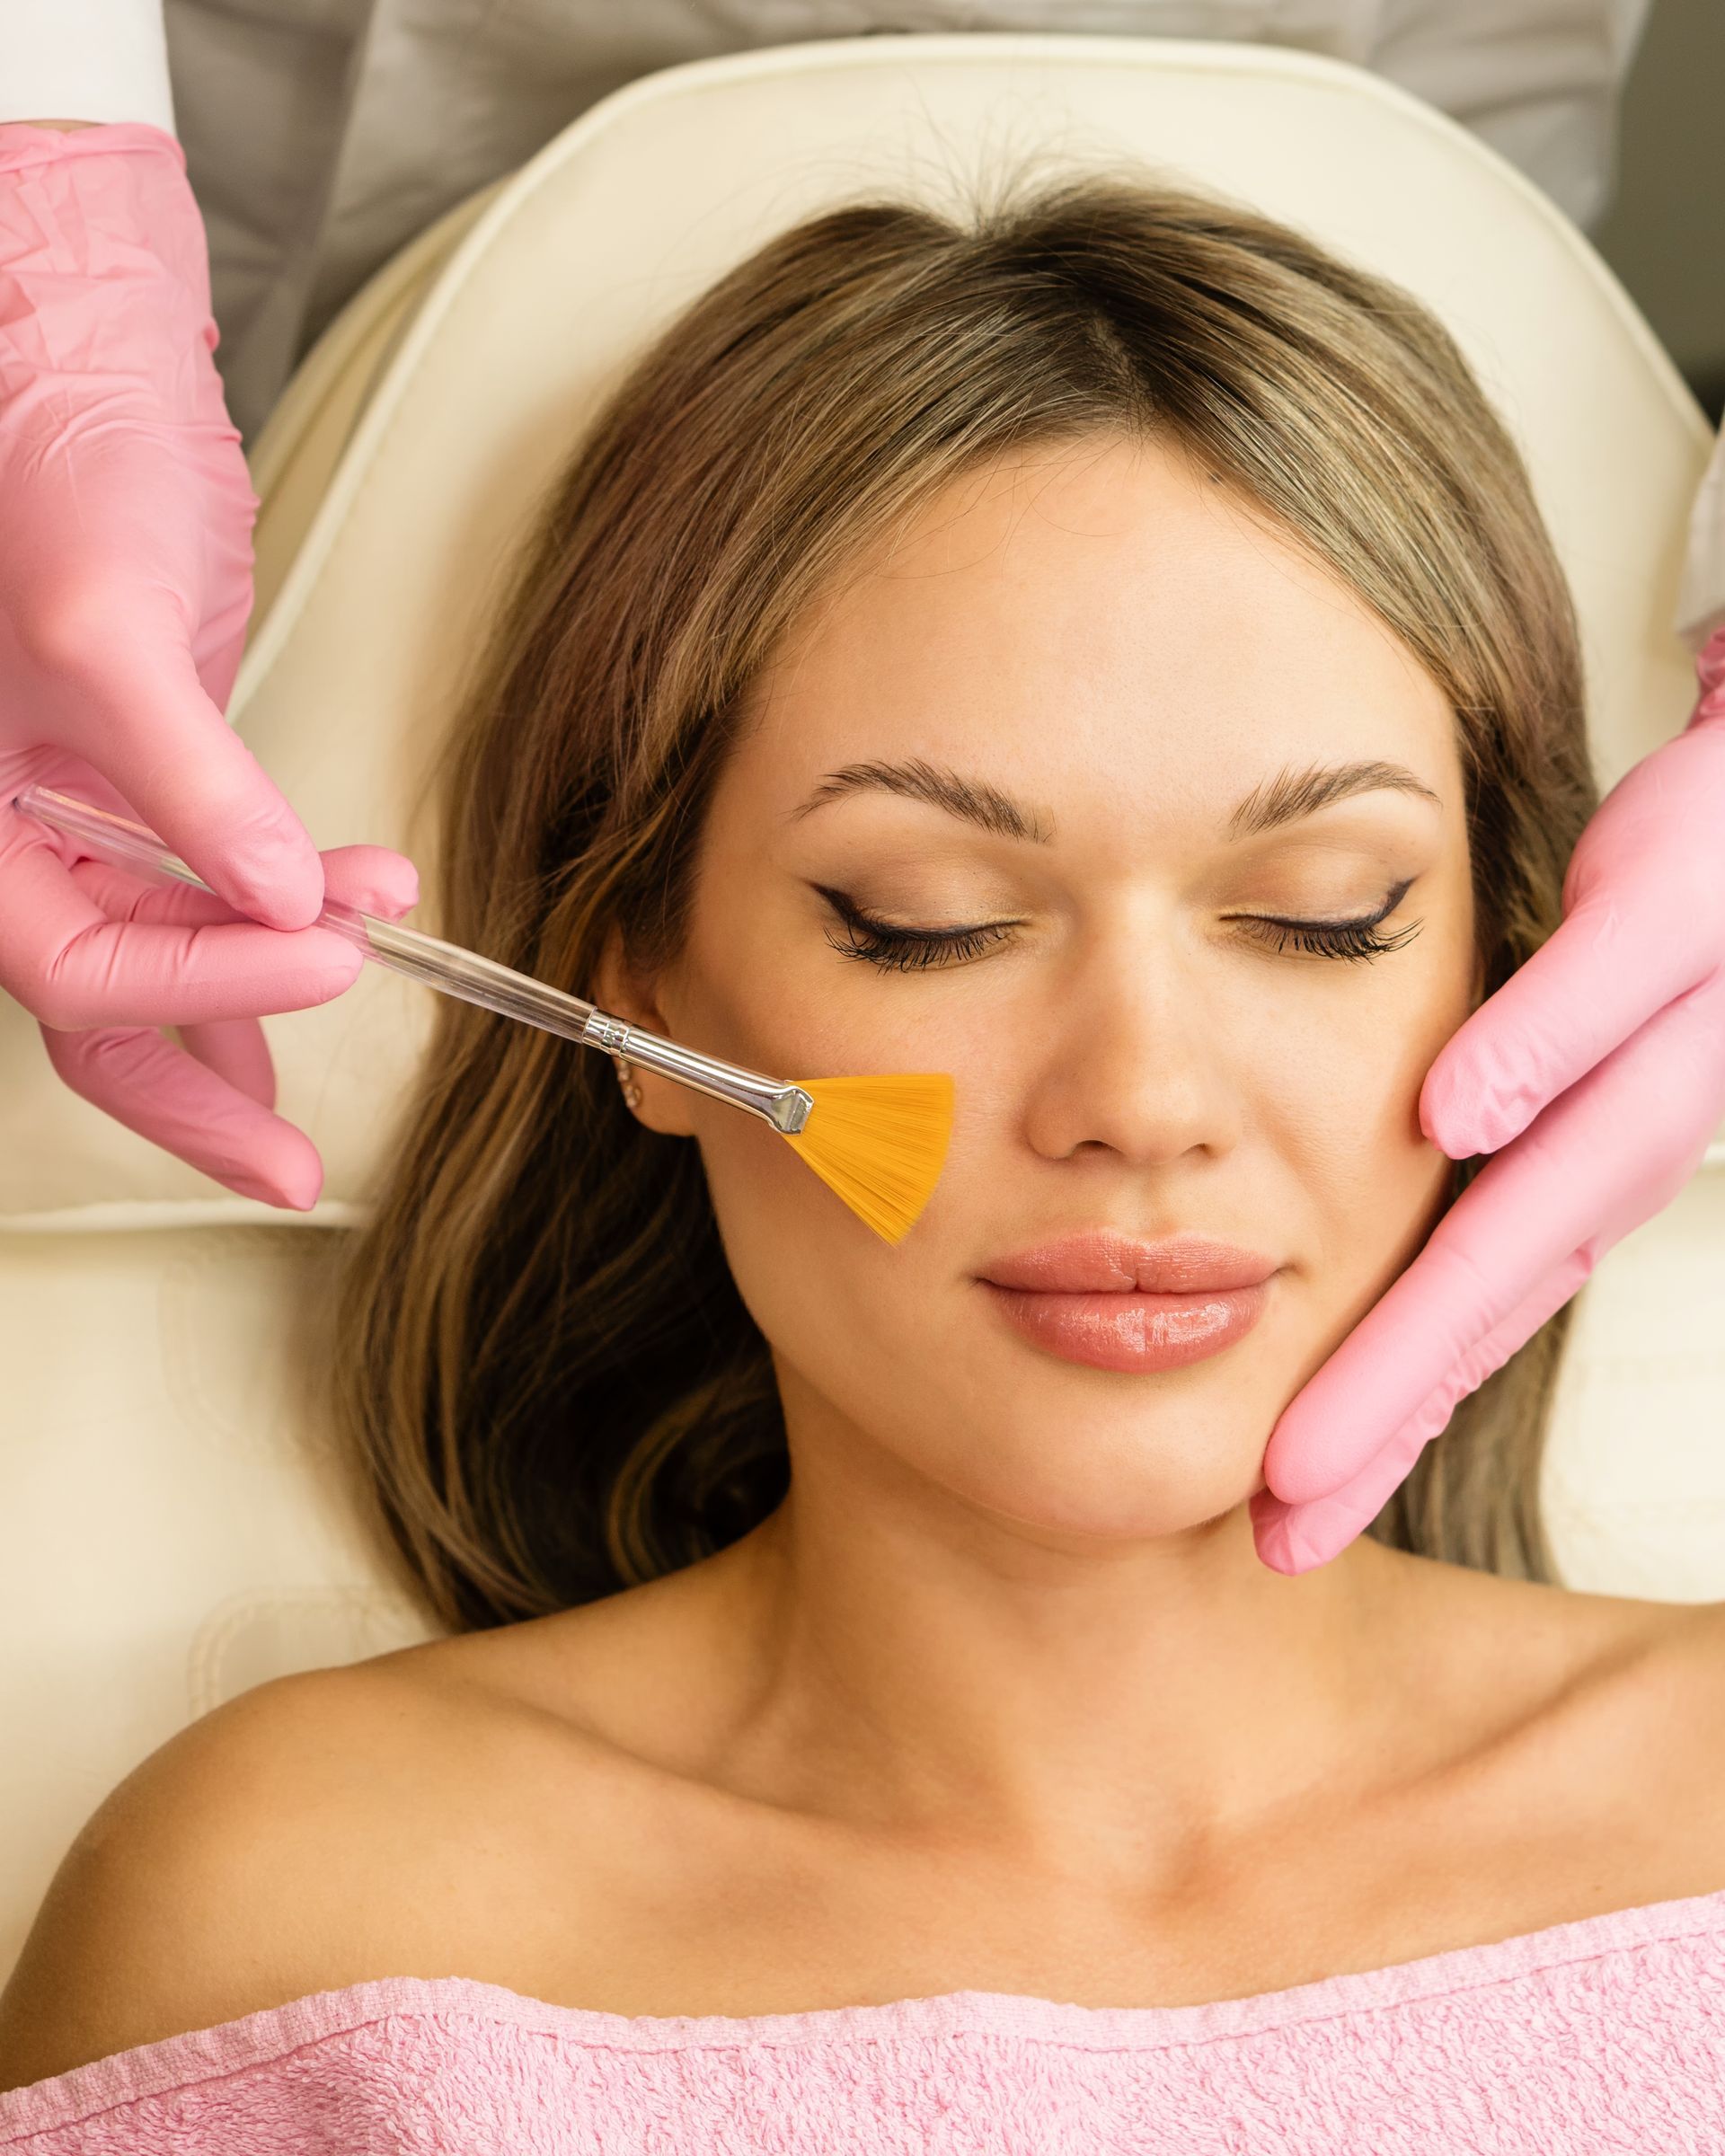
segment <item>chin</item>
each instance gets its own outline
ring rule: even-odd
[[[1003,1394],[999,1417],[980,1416],[970,1427],[978,1433],[949,1456],[925,1462],[930,1472],[959,1498],[1029,1530],[1103,1542],[1142,1541],[1191,1531],[1243,1505],[1263,1485],[1262,1461],[1275,1414],[1261,1398],[1247,1401],[1232,1386],[1229,1398],[1132,1403],[1100,1399],[1082,1386],[1062,1400],[1038,1402]]]

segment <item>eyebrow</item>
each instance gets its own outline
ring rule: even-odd
[[[986,782],[971,780],[916,757],[900,762],[871,762],[852,764],[827,774],[793,814],[793,819],[804,817],[828,801],[856,791],[880,790],[928,803],[1003,837],[1047,844],[1053,835],[1052,819],[1017,803]]]
[[[1287,769],[1252,791],[1234,810],[1228,823],[1229,836],[1238,838],[1256,835],[1298,819],[1340,800],[1369,791],[1390,790],[1423,798],[1441,806],[1440,797],[1404,766],[1379,761],[1360,761],[1329,767],[1309,766],[1302,770]]]
[[[933,805],[997,835],[1046,844],[1053,836],[1052,817],[1020,804],[986,783],[914,757],[901,762],[860,762],[827,774],[792,815],[792,821],[805,817],[828,801],[858,791],[883,791]],[[1380,761],[1359,761],[1338,765],[1286,769],[1253,790],[1232,812],[1226,828],[1231,838],[1254,835],[1305,817],[1340,800],[1367,791],[1386,790],[1408,793],[1441,805],[1440,797],[1404,766]]]

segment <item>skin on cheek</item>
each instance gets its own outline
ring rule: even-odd
[[[999,1346],[969,1307],[980,1293],[968,1278],[979,1223],[998,1208],[1003,1172],[1010,1178],[1016,1098],[988,1055],[989,1029],[956,1016],[951,998],[839,959],[820,938],[807,939],[809,965],[722,967],[719,954],[742,927],[738,911],[727,908],[724,936],[705,942],[697,919],[682,960],[660,984],[659,1005],[677,1035],[787,1078],[898,1069],[947,1069],[955,1078],[959,1104],[946,1163],[930,1206],[898,1246],[880,1239],[765,1126],[693,1095],[689,1110],[729,1263],[741,1298],[770,1343],[801,1427],[856,1427],[946,1480],[978,1463],[1003,1375]],[[974,1361],[956,1365],[951,1352],[954,1322],[968,1325]],[[933,1432],[955,1447],[954,1464],[943,1471],[930,1447]]]
[[[1471,906],[1463,905],[1458,919],[1434,897],[1428,906],[1439,924],[1394,961],[1404,970],[1383,979],[1379,994],[1305,1029],[1287,1047],[1283,1065],[1289,1125],[1283,1153],[1299,1159],[1302,1185],[1317,1197],[1318,1250],[1312,1267],[1312,1341],[1289,1398],[1413,1259],[1446,1206],[1455,1166],[1420,1131],[1418,1109],[1420,1091],[1431,1061],[1473,1006],[1474,985]]]
[[[696,1094],[688,1094],[686,1110],[703,1162],[727,1255],[745,1300],[763,1324],[779,1297],[770,1286],[775,1274],[819,1284],[827,1297],[842,1292],[841,1282],[870,1244],[890,1258],[891,1249],[862,1223],[801,1160],[795,1150],[761,1121]],[[845,1060],[851,1045],[806,984],[785,984],[762,949],[733,968],[704,948],[698,919],[683,957],[659,984],[658,1002],[674,1037],[780,1079],[822,1076],[883,1066]]]

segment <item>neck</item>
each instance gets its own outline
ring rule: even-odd
[[[1154,1849],[1176,1863],[1204,1841],[1251,1835],[1282,1814],[1292,1817],[1384,1728],[1397,1700],[1385,1613],[1392,1577],[1410,1561],[1361,1537],[1330,1564],[1292,1577],[1269,1569],[1255,1555],[1246,1503],[1199,1525],[1154,1539],[1101,1542],[986,1515],[937,1489],[875,1445],[798,1446],[792,1434],[792,1492],[769,1520],[714,1562],[743,1614],[733,1632],[748,1661],[735,1697],[748,1701],[726,1751],[747,1780],[784,1801],[883,1826],[937,1830],[947,1821],[1031,1854],[1087,1850],[1099,1864],[1144,1864]]]

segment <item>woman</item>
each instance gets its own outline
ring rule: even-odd
[[[1470,1401],[1366,1539],[1302,1576],[1258,1562],[1249,1514],[1278,1409],[1420,1246],[1456,1180],[1414,1113],[1433,1053],[1554,924],[1565,857],[1590,808],[1575,622],[1516,452],[1443,330],[1411,299],[1261,216],[1172,190],[1089,181],[960,224],[891,205],[828,216],[771,245],[696,305],[624,382],[550,507],[455,748],[444,857],[448,932],[686,1041],[774,1073],[951,1070],[960,1108],[942,1183],[901,1247],[879,1241],[752,1118],[463,1007],[446,1011],[379,1211],[345,1284],[337,1358],[357,1458],[410,1577],[454,1638],[252,1691],[164,1746],[99,1810],[59,1874],[0,2015],[0,2081],[65,2077],[3,2110],[36,2149],[120,2147],[164,2103],[180,2146],[447,2147],[1422,2147],[1434,2101],[1467,2105],[1471,2146],[1522,2148],[1719,2116],[1714,2002],[1724,1912],[1716,1612],[1560,1590],[1540,1525],[1537,1471],[1561,1316]],[[1627,2006],[1585,1964],[1657,2001],[1657,2038],[1619,2056]]]

